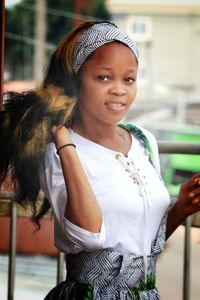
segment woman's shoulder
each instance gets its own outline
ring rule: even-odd
[[[137,125],[130,123],[126,124],[120,124],[120,126],[127,130],[137,137],[137,138],[141,138],[146,137],[150,144],[153,143],[153,144],[157,144],[156,139],[153,133],[148,130],[145,128],[137,124]]]

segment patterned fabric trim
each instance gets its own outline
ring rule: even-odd
[[[131,289],[131,294],[133,298],[133,299],[140,300],[140,295],[141,293],[139,292],[145,292],[143,291],[149,292],[147,291],[151,290],[155,288],[155,276],[149,275],[147,275],[147,281],[145,282],[146,281],[141,281],[138,287]]]
[[[92,285],[88,283],[71,282],[67,282],[66,281],[62,282],[53,289],[50,292],[45,298],[44,300],[91,300],[93,299],[93,289],[94,289]]]
[[[135,133],[134,134],[136,137],[137,138],[143,142],[145,147],[147,151],[150,156],[153,156],[153,152],[149,141],[142,131],[142,130],[135,126],[136,125],[130,124],[119,124],[119,126],[123,128],[129,132]]]
[[[146,150],[149,157],[149,159],[151,163],[157,172],[158,175],[161,180],[163,180],[162,179],[155,163],[154,156],[151,145],[148,139],[144,133],[143,133],[141,129],[136,126],[132,124],[118,124],[119,126],[123,128],[129,132],[133,133],[136,138],[141,141],[144,145]]]
[[[89,300],[93,298],[93,289],[94,289],[92,285],[87,283],[75,283],[69,294],[68,300],[75,300],[77,299],[82,300]]]
[[[168,214],[168,212],[170,208],[168,208],[165,213],[163,217],[160,225],[158,230],[156,238],[152,244],[151,254],[156,255],[162,252],[164,249],[166,238],[166,226]]]
[[[66,255],[68,273],[67,280],[63,282],[56,287],[46,296],[45,300],[160,300],[159,295],[155,285],[156,259],[157,255],[163,250],[165,242],[165,235],[167,212],[161,222],[156,238],[152,244],[152,254],[148,256],[148,270],[147,281],[144,283],[144,271],[143,258],[126,255],[121,255],[117,252],[111,250],[99,250],[91,252],[84,252],[74,255]]]
[[[144,286],[141,284],[139,288],[134,288],[128,291],[127,295],[123,290],[119,291],[115,290],[115,293],[111,294],[102,293],[100,294],[95,292],[95,288],[91,284],[85,283],[76,283],[62,282],[57,286],[46,296],[44,300],[160,300],[160,298],[157,289],[153,285],[153,279],[151,279],[152,283],[151,284],[152,288]]]
[[[147,281],[145,284],[143,277],[144,267],[142,257],[135,257],[127,255],[121,255],[118,253],[111,250],[98,250],[91,253],[87,252],[82,252],[75,255],[67,255],[66,259],[67,261],[68,279],[57,286],[46,296],[45,300],[160,300],[159,295],[155,285],[156,259],[157,254],[163,251],[165,242],[165,236],[167,211],[161,222],[156,238],[152,244],[152,254],[148,258],[148,270]]]

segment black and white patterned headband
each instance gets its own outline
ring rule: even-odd
[[[133,52],[138,62],[139,53],[136,45],[134,41],[125,33],[118,29],[115,25],[108,23],[99,23],[94,25],[90,28],[81,34],[79,39],[76,43],[74,52],[73,57],[73,69],[76,74],[89,55],[101,46],[110,42],[117,41],[121,42],[128,46]]]

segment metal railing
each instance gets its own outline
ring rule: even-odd
[[[16,232],[17,212],[17,208],[14,195],[13,193],[6,192],[2,192],[0,195],[0,205],[2,200],[6,200],[11,202],[10,223],[10,238],[9,251],[8,286],[8,300],[14,300],[14,292],[15,274],[16,252]],[[185,223],[184,248],[183,286],[183,300],[190,300],[190,271],[191,259],[190,255],[191,241],[190,237],[191,221],[191,217],[188,217]],[[161,154],[170,154],[174,153],[179,154],[200,154],[200,143],[192,143],[170,142],[158,142],[159,152]],[[64,260],[64,253],[59,253],[57,257],[57,284],[64,280],[63,276]]]

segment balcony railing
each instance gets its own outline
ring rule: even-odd
[[[12,207],[6,212],[5,208],[5,214],[10,216],[10,233],[9,256],[8,279],[8,295],[7,300],[14,300],[15,267],[16,259],[16,234],[17,212],[17,205],[15,201],[15,196],[13,193],[5,192],[0,192],[0,204],[8,204]],[[183,300],[190,300],[190,270],[191,258],[190,254],[191,242],[190,236],[191,222],[191,216],[185,222],[184,250],[183,286]],[[200,143],[191,143],[169,142],[158,142],[159,152],[161,154],[170,154],[174,153],[179,154],[200,154]],[[64,253],[59,253],[57,257],[57,284],[64,280],[63,276],[64,260]]]

